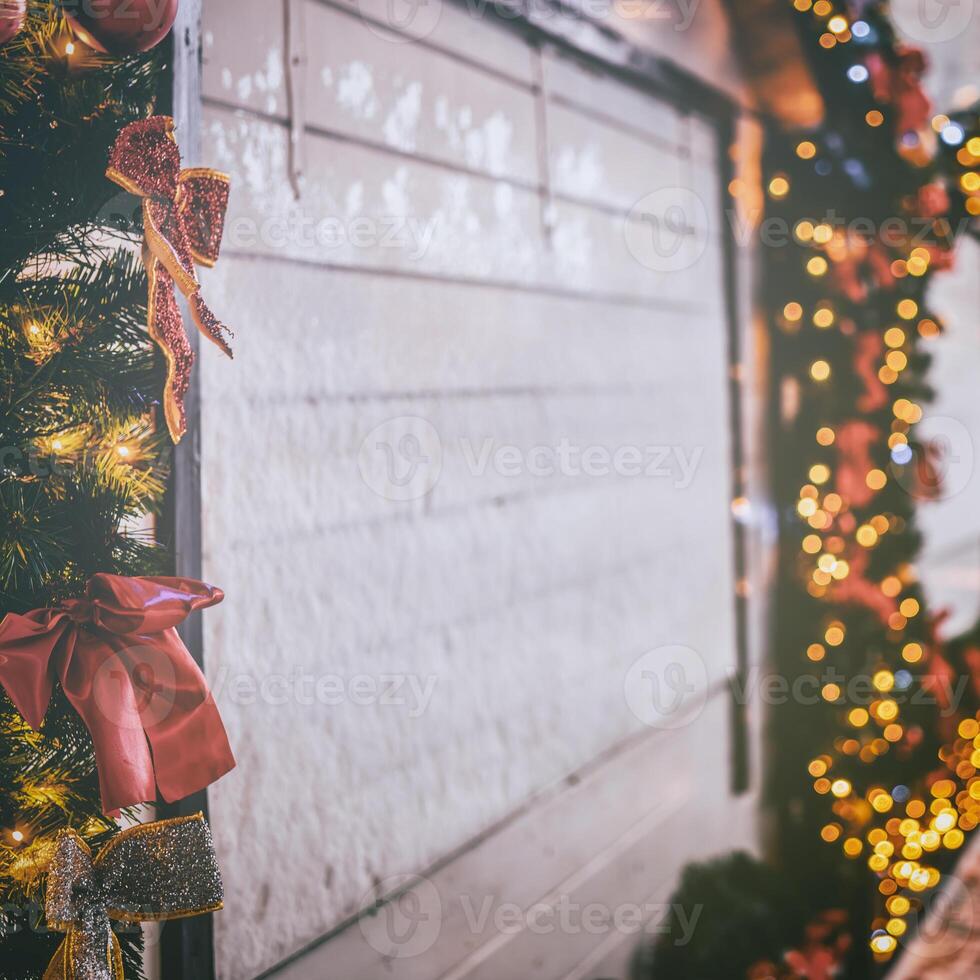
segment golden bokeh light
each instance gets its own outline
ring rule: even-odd
[[[815,381],[822,382],[830,378],[831,370],[829,363],[823,359],[818,359],[811,364],[810,369],[810,375]]]
[[[790,187],[789,181],[783,176],[777,175],[770,180],[768,187],[769,194],[774,198],[779,199],[784,197],[789,193]]]

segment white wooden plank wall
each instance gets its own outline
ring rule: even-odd
[[[646,651],[673,643],[693,648],[706,665],[699,685],[717,685],[735,664],[726,349],[714,133],[707,123],[550,53],[539,54],[516,32],[443,3],[434,29],[410,44],[379,27],[385,0],[349,5],[308,0],[305,7],[306,177],[299,201],[290,189],[282,7],[267,0],[208,0],[205,6],[205,122],[203,160],[232,174],[233,192],[222,260],[204,281],[209,303],[237,331],[235,362],[203,356],[205,575],[229,593],[220,615],[206,617],[207,666],[242,767],[210,792],[215,838],[227,879],[227,911],[215,920],[221,980],[246,980],[274,966],[364,907],[394,874],[423,871],[606,750],[646,730],[623,696],[630,666]],[[727,707],[716,697],[694,724],[638,749],[649,782],[678,808],[649,891],[664,888],[685,856],[750,837],[749,800],[729,799]],[[476,473],[466,460],[490,446],[665,447],[667,459],[649,477]],[[623,227],[635,202],[659,190],[658,208],[690,191],[706,203],[703,257],[684,269],[652,270],[632,257]],[[399,501],[377,494],[362,473],[364,439],[379,425],[404,416],[422,419],[423,454],[441,454],[441,477],[428,495]],[[507,958],[461,967],[466,977],[586,976],[574,964],[623,961],[623,946],[580,938],[535,972]],[[406,676],[402,704],[386,704],[350,687],[358,677]],[[713,789],[717,808],[698,834],[684,834],[697,824],[692,775]],[[545,78],[550,208],[545,197],[537,77]],[[340,704],[309,703],[314,677],[347,684]],[[287,976],[379,976],[348,964],[340,973],[297,964]],[[454,968],[451,927],[434,950],[442,971]],[[607,817],[601,806],[588,817],[598,849]],[[339,239],[316,241],[315,225],[327,217]],[[649,849],[660,833],[654,820],[635,846]],[[491,847],[458,873],[501,859]],[[406,959],[398,976],[435,976]],[[620,774],[616,799],[629,810],[628,779]],[[619,880],[611,870],[601,893],[612,896]],[[361,939],[361,964],[378,951]]]
[[[976,380],[980,365],[980,323],[975,313],[980,305],[980,280],[976,274],[980,263],[980,245],[964,237],[957,247],[957,264],[955,270],[938,273],[930,289],[930,306],[942,317],[947,332],[929,344],[933,360],[927,380],[935,388],[936,399],[925,408],[920,430],[937,448],[936,471],[942,480],[943,494],[939,501],[920,500],[917,517],[923,534],[923,554],[917,565],[928,598],[936,609],[945,609],[951,614],[942,627],[944,636],[954,636],[975,626],[980,610],[980,519],[976,505],[980,488],[980,409],[976,397]]]
[[[980,319],[976,316],[980,300],[980,244],[963,234],[958,243],[954,270],[937,272],[930,286],[929,304],[942,318],[947,331],[929,344],[932,361],[927,381],[936,391],[936,401],[924,407],[924,418],[919,431],[939,448],[937,463],[945,487],[942,501],[921,501],[917,517],[923,534],[923,553],[916,565],[931,607],[951,613],[941,627],[941,636],[952,637],[975,626],[980,610],[980,518],[976,506],[980,485],[980,412],[975,393],[980,361]],[[980,19],[972,8],[957,9],[957,17],[935,22],[915,0],[896,0],[891,9],[899,36],[923,50],[930,65],[922,84],[936,111],[951,114],[969,106],[976,98],[976,80],[980,75]]]

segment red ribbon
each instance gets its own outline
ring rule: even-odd
[[[115,814],[124,807],[155,800],[157,784],[165,801],[174,802],[208,786],[236,765],[221,718],[206,681],[175,629],[192,611],[217,604],[225,597],[221,590],[191,579],[124,577],[99,573],[88,582],[85,598],[68,600],[53,608],[35,610],[25,615],[9,614],[0,623],[0,682],[25,720],[35,731],[41,727],[57,678],[91,734],[98,767],[103,808],[107,814]]]
[[[185,397],[188,390],[194,357],[176,298],[176,287],[188,298],[191,315],[200,332],[229,356],[233,355],[224,335],[230,333],[205,304],[201,296],[195,265],[213,266],[217,262],[229,194],[229,177],[210,168],[181,169],[180,152],[174,137],[174,121],[168,116],[155,116],[126,126],[119,134],[110,154],[107,176],[128,191],[142,198],[145,239],[143,256],[148,278],[148,332],[164,353],[168,369],[164,400],[166,421],[174,443],[178,442],[186,430]]]
[[[873,466],[869,448],[881,438],[880,430],[875,426],[861,419],[844,422],[837,431],[836,444],[838,452],[838,463],[836,477],[836,488],[851,509],[867,507],[875,493],[867,484],[866,479]]]
[[[880,103],[896,108],[895,127],[897,134],[923,129],[931,112],[931,104],[921,87],[920,79],[927,67],[924,51],[916,48],[899,47],[893,62],[886,61],[879,53],[872,53],[866,56],[865,63],[869,71],[873,96]]]

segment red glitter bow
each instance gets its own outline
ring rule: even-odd
[[[229,192],[229,176],[210,169],[180,169],[180,152],[173,134],[174,124],[170,117],[156,116],[129,125],[120,132],[110,154],[107,176],[128,191],[143,198],[145,239],[143,255],[149,282],[148,329],[153,340],[161,347],[167,360],[168,372],[163,404],[172,441],[178,442],[187,429],[184,403],[194,359],[176,299],[175,284],[188,299],[193,320],[202,334],[232,357],[232,352],[223,335],[231,333],[213,314],[202,300],[194,263],[210,267],[217,262]]]
[[[68,600],[56,607],[36,610],[25,615],[9,614],[0,623],[0,682],[29,726],[39,730],[49,705],[55,677],[91,734],[98,766],[103,808],[107,814],[115,814],[123,807],[155,800],[157,784],[168,803],[183,798],[216,781],[236,765],[223,725],[205,678],[174,629],[195,609],[216,605],[224,598],[221,590],[191,579],[124,577],[99,573],[89,581],[85,598]]]

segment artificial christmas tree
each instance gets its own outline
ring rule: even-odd
[[[6,641],[18,644],[20,628],[55,623],[64,632],[50,662],[63,665],[92,645],[100,632],[121,662],[129,652],[100,590],[106,582],[121,596],[143,581],[174,600],[173,579],[143,579],[170,571],[170,556],[154,537],[152,516],[163,504],[170,447],[161,400],[167,373],[165,359],[147,336],[147,279],[140,253],[143,237],[140,203],[127,198],[125,223],[109,220],[120,211],[120,190],[105,176],[111,148],[124,127],[150,116],[167,77],[165,45],[148,54],[117,58],[89,49],[74,33],[61,7],[50,0],[33,0],[22,30],[0,49],[0,384],[0,616],[8,615]],[[41,980],[64,936],[47,928],[44,906],[47,880],[65,830],[94,854],[119,836],[119,823],[103,811],[96,760],[90,730],[114,722],[115,704],[103,703],[105,718],[98,718],[98,700],[85,721],[57,683],[49,703],[36,702],[44,723],[35,731],[4,694],[0,694],[0,957],[2,980]],[[129,697],[148,737],[159,735],[145,710],[160,693],[156,678],[145,676],[145,664],[137,662],[119,697]],[[142,977],[139,924],[118,931],[119,963],[129,980]],[[173,622],[158,622],[161,646],[181,656],[171,627],[199,603],[192,600]],[[150,630],[150,606],[131,612],[133,633]],[[210,701],[201,677],[191,672],[199,705]],[[164,699],[187,708],[186,691],[176,687]],[[204,781],[228,768],[231,755],[218,745],[222,761]],[[191,594],[209,587],[184,581]],[[2,654],[8,677],[15,658]],[[151,796],[152,772],[141,784]]]

